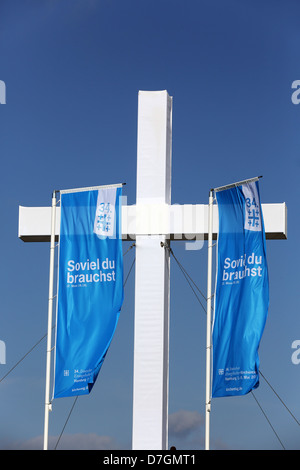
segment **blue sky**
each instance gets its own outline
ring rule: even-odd
[[[262,203],[286,202],[288,207],[288,240],[267,242],[271,298],[268,318],[260,349],[261,371],[299,420],[300,365],[292,364],[292,342],[300,338],[299,299],[299,258],[298,237],[300,226],[298,214],[300,155],[300,106],[291,103],[292,82],[300,79],[300,4],[295,0],[189,0],[184,2],[173,0],[2,0],[0,6],[0,79],[6,83],[6,104],[0,107],[1,201],[1,293],[0,338],[6,345],[6,364],[0,364],[0,378],[47,332],[49,247],[47,243],[26,244],[18,239],[18,206],[49,206],[53,189],[59,189],[125,182],[128,205],[136,202],[137,90],[167,90],[173,98],[173,138],[172,203],[207,203],[208,189],[257,175],[263,175],[260,185]],[[116,334],[91,396],[79,398],[59,445],[60,448],[78,448],[131,449],[133,362],[134,277],[132,273],[125,288],[125,298]],[[181,449],[202,449],[204,444],[205,361],[205,315],[175,262],[171,259],[169,444]],[[0,448],[41,448],[43,430],[46,345],[44,340],[0,385]],[[251,394],[243,397],[212,400],[211,442],[214,449],[281,449],[280,444]],[[287,450],[299,448],[300,430],[263,379],[256,395]],[[198,251],[186,251],[184,242],[173,242],[172,249],[199,287],[206,292],[207,245]],[[73,399],[57,399],[50,417],[50,445],[54,445],[72,405]],[[132,249],[124,259],[125,276],[135,256]],[[131,245],[124,242],[124,251]]]

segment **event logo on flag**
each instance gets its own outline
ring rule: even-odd
[[[94,226],[94,233],[100,236],[107,236],[112,237],[114,233],[115,217],[115,195],[113,191],[107,189],[105,190],[99,191],[98,195]]]
[[[56,333],[54,398],[86,394],[90,392],[95,382],[111,342],[118,320],[123,300],[123,265],[120,211],[119,203],[122,189],[117,186],[96,190],[72,192],[61,192],[61,214],[59,260],[59,271]]]
[[[260,201],[258,182],[256,181],[216,192],[219,214],[219,228],[217,261],[218,265],[216,287],[215,310],[213,328],[213,370],[212,397],[216,397],[246,394],[259,385],[259,365],[258,348],[266,321],[269,302],[269,293],[264,226]]]

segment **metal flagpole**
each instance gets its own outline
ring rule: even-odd
[[[45,400],[45,408],[44,431],[44,450],[48,450],[48,439],[49,417],[49,412],[51,411],[50,394],[50,379],[51,365],[52,325],[53,301],[54,268],[55,248],[55,232],[56,210],[56,191],[54,191],[52,197],[51,225],[50,257],[49,282],[48,314],[47,348],[46,373]]]
[[[209,197],[208,224],[208,261],[207,284],[207,321],[206,344],[206,395],[205,418],[205,450],[209,450],[210,424],[211,398],[211,314],[212,282],[212,257],[213,221],[213,209],[214,191],[211,189]]]

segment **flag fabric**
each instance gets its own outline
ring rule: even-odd
[[[258,350],[267,317],[269,301],[269,288],[264,225],[259,193],[258,180],[246,184],[216,192],[219,215],[219,232],[218,239],[216,291],[212,338],[213,350],[212,397],[243,395],[258,387],[259,383],[259,363]]]
[[[121,230],[121,187],[111,187],[87,191],[69,192],[61,192],[61,215],[59,253],[58,289],[55,358],[54,385],[53,398],[82,395],[90,392],[95,382],[111,342],[118,320],[123,300],[123,264]]]

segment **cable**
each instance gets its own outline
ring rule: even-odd
[[[183,274],[188,283],[197,299],[205,313],[206,313],[206,309],[203,305],[197,294],[191,284],[192,282],[196,288],[200,293],[205,300],[207,299],[192,279],[188,274],[184,268],[174,254],[172,249],[170,247],[170,252],[173,256]]]
[[[193,280],[181,263],[179,261],[175,255],[171,247],[170,250],[170,251],[176,261],[182,270],[191,281],[196,288],[199,292],[205,301],[207,301],[207,300],[206,296],[205,296],[197,285]]]
[[[60,434],[56,444],[54,448],[54,450],[56,450],[63,433],[68,422],[74,408],[78,398],[78,396],[76,396],[70,411],[64,425],[62,430]]]
[[[0,384],[18,365],[32,352],[38,345],[47,335],[47,333],[27,352],[13,367],[0,379]],[[55,325],[51,328],[53,329]]]
[[[133,267],[135,263],[135,256],[134,259],[131,265],[126,278],[123,284],[123,288],[124,288],[126,284]],[[134,242],[127,250],[123,255],[123,258],[133,247],[137,246],[136,245]]]
[[[255,396],[252,390],[251,393],[257,404],[261,410],[263,414],[270,426],[277,438],[284,450],[286,450],[283,444],[275,430],[267,416],[262,407]]]
[[[293,414],[281,398],[268,381],[261,371],[260,369],[260,374],[264,379],[274,393],[286,409],[298,425],[300,425],[300,423]]]
[[[123,287],[124,288],[126,284],[130,274],[135,263],[135,257],[132,263],[126,278],[124,282]]]
[[[136,245],[134,242],[127,250],[123,255],[124,258],[125,256],[132,248],[136,246]]]

